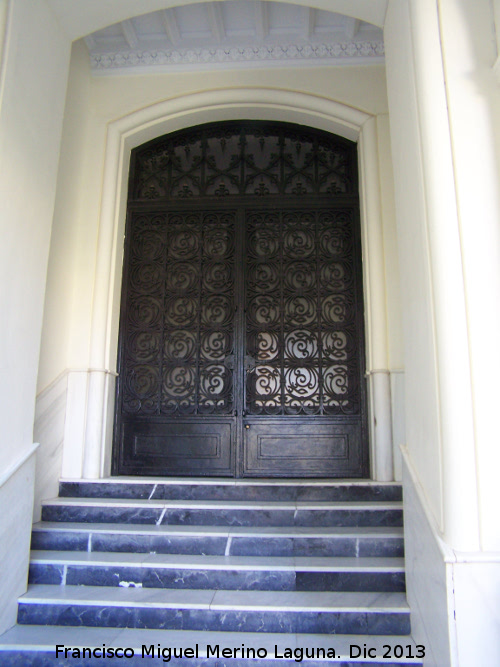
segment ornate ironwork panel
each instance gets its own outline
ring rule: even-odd
[[[230,476],[321,476],[357,477],[367,474],[366,407],[364,380],[364,347],[356,144],[314,129],[282,123],[233,121],[191,128],[151,142],[132,151],[125,250],[115,426],[114,474],[184,474]]]
[[[126,284],[127,307],[122,325],[123,350],[121,363],[122,401],[124,414],[137,416],[156,415],[185,415],[228,414],[232,413],[234,398],[232,373],[224,364],[225,357],[233,353],[235,300],[234,253],[235,215],[233,211],[195,212],[172,212],[165,213],[133,213],[129,225],[130,238]]]
[[[255,360],[254,367],[247,369],[246,392],[246,411],[253,415],[359,415],[361,406],[360,393],[360,358],[359,351],[353,238],[353,210],[314,210],[268,211],[256,210],[247,213],[247,239],[246,322],[247,354]]]
[[[156,200],[189,199],[203,196],[214,197],[228,197],[240,195],[255,195],[266,197],[275,195],[356,194],[355,148],[352,143],[335,136],[300,127],[277,123],[229,123],[203,126],[169,136],[145,146],[134,153],[132,197],[136,200]]]

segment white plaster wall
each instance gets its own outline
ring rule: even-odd
[[[0,420],[2,424],[0,439],[0,470],[14,461],[32,445],[35,395],[47,262],[55,194],[55,177],[57,169],[70,45],[44,3],[33,3],[28,0],[17,0],[9,5],[8,34],[2,72],[0,110],[0,189],[2,242],[0,246],[0,310],[4,324],[0,330]]]
[[[496,54],[493,5],[487,0],[474,3],[459,1],[410,0],[390,3],[385,30],[392,142],[396,179],[396,196],[405,318],[407,426],[407,446],[443,538],[453,547],[462,550],[498,550],[500,543],[500,533],[494,509],[499,504],[499,494],[494,472],[500,457],[496,441],[496,379],[500,371],[500,351],[496,341],[500,323],[500,310],[497,305],[500,292],[500,222],[498,184],[500,93],[493,71]]]
[[[477,0],[473,3],[463,0],[441,0],[439,16],[446,89],[460,230],[461,252],[463,264],[473,404],[474,444],[472,465],[477,492],[479,523],[479,549],[500,551],[500,527],[497,510],[500,505],[500,494],[497,472],[500,461],[500,450],[498,446],[498,378],[500,374],[500,347],[497,340],[500,327],[500,188],[500,89],[493,70],[496,57],[495,20],[492,3],[487,0]]]
[[[391,0],[385,26],[386,60],[395,185],[405,345],[405,377],[407,435],[404,466],[405,540],[408,597],[412,612],[412,633],[429,648],[426,665],[472,667],[478,664],[494,665],[498,660],[498,594],[499,562],[498,484],[494,481],[499,459],[495,405],[499,367],[497,336],[499,328],[500,260],[498,200],[498,89],[493,70],[496,55],[492,5],[486,0],[471,3],[464,0]]]
[[[499,550],[500,534],[495,510],[500,499],[494,472],[500,457],[496,443],[496,379],[500,371],[500,351],[496,342],[500,323],[500,311],[496,295],[500,294],[500,215],[498,185],[500,94],[493,70],[496,54],[493,5],[486,0],[475,3],[426,0],[390,3],[385,29],[392,140],[396,179],[396,195],[405,317],[407,425],[407,448],[444,540],[455,548],[463,550]]]
[[[34,456],[18,470],[16,465],[32,452],[36,385],[47,263],[56,185],[56,178],[70,48],[69,40],[62,32],[56,19],[45,3],[28,0],[16,0],[9,3],[0,78],[0,223],[2,242],[0,246],[0,309],[2,316],[0,331],[0,476],[3,480],[0,489],[0,567],[2,574],[0,601],[0,633],[15,622],[16,596],[25,591],[33,504]]]
[[[429,243],[426,217],[417,98],[412,48],[411,25],[407,1],[391,2],[387,16],[384,35],[387,55],[386,59],[392,152],[393,160],[401,293],[403,315],[406,405],[406,442],[436,522],[442,530],[442,481],[440,428],[438,410],[437,378]]]

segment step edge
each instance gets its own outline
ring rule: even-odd
[[[149,569],[165,569],[225,571],[281,571],[316,572],[404,572],[404,557],[349,557],[261,556],[221,556],[205,555],[195,556],[191,562],[181,559],[175,561],[176,554],[156,554],[151,558],[152,554],[137,554],[143,558],[130,559],[130,554],[138,552],[83,552],[40,550],[31,550],[30,564],[45,565],[56,565],[86,567],[131,567]],[[103,553],[112,554],[114,560],[108,560],[102,557]],[[262,560],[262,564],[258,562],[251,563],[249,559]],[[320,558],[331,563],[317,563]],[[68,558],[69,553],[75,554],[75,558]],[[78,558],[78,554],[85,554],[85,557]],[[316,560],[316,564],[306,562]],[[281,559],[282,563],[273,561]]]
[[[97,479],[70,478],[64,477],[59,478],[59,484],[65,483],[80,484],[120,484],[188,486],[198,485],[209,486],[238,486],[242,487],[251,486],[270,486],[315,487],[319,486],[336,487],[352,486],[369,487],[402,488],[402,481],[382,481],[354,478],[313,478],[304,479],[292,478],[278,478],[272,479],[252,478],[198,477],[143,477],[121,476],[119,477],[108,477]]]
[[[53,605],[62,606],[66,605],[98,607],[137,608],[202,609],[208,611],[234,611],[244,609],[263,612],[289,611],[294,613],[326,611],[330,613],[341,612],[347,613],[392,614],[410,614],[406,596],[402,593],[334,593],[291,591],[272,591],[273,599],[282,598],[285,602],[262,605],[262,598],[266,592],[258,591],[260,599],[258,605],[252,601],[255,597],[255,591],[186,590],[157,589],[80,586],[67,587],[33,584],[28,587],[28,591],[18,599],[19,605]],[[179,601],[179,596],[181,592],[186,596],[193,598],[201,594],[205,602],[190,602],[186,599]],[[86,599],[71,595],[76,591],[85,588]],[[373,603],[375,596],[385,598],[386,605]],[[220,601],[216,598],[230,597],[230,601]],[[347,600],[359,598],[358,605]],[[111,590],[116,591],[116,595],[108,596]],[[64,594],[61,596],[53,594],[57,592]],[[169,595],[174,598],[168,600]],[[146,597],[150,599],[140,599]]]
[[[229,501],[219,500],[189,500],[137,499],[73,497],[59,497],[42,501],[42,507],[63,507],[67,506],[78,507],[134,508],[161,509],[198,509],[219,510],[224,509],[249,511],[270,510],[297,511],[372,511],[397,510],[403,509],[403,501],[247,501],[233,500]]]
[[[122,533],[142,535],[147,534],[154,535],[170,533],[174,535],[193,537],[191,536],[250,537],[268,538],[283,537],[316,538],[321,537],[344,538],[351,537],[371,538],[375,537],[388,538],[404,538],[404,529],[400,526],[337,526],[327,527],[323,526],[315,527],[293,526],[265,526],[261,527],[247,526],[228,526],[159,524],[136,524],[85,522],[59,522],[41,521],[32,525],[32,530],[38,532],[44,531],[63,532],[108,533],[117,534]]]

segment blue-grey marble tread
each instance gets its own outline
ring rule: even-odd
[[[139,586],[151,588],[178,588],[239,590],[388,591],[405,591],[404,560],[396,558],[349,558],[213,556],[173,555],[130,553],[88,553],[56,551],[34,551],[31,555],[29,582],[39,584],[113,586]]]
[[[53,522],[41,522],[33,525],[32,548],[52,550],[114,552],[129,552],[179,554],[286,556],[359,556],[402,557],[404,553],[403,532],[402,527],[316,527],[310,529],[306,527],[238,527],[210,526],[202,527],[185,525],[177,526],[142,524],[124,524]]]
[[[111,478],[104,481],[73,481],[65,480],[60,482],[59,497],[81,497],[143,499],[242,500],[278,501],[313,500],[336,501],[381,501],[402,500],[402,486],[396,483],[350,482],[335,482],[330,480],[307,481],[287,480],[263,481],[259,482],[248,480],[232,480],[182,479],[154,482],[148,480],[136,481],[121,481]]]
[[[244,591],[128,588],[108,587],[31,585],[26,594],[19,599],[18,620],[19,624],[35,624],[102,627],[122,627],[235,632],[239,631],[285,633],[389,634],[409,634],[410,628],[409,610],[403,593],[345,593],[285,591]]]
[[[113,522],[139,524],[246,526],[302,526],[306,527],[353,526],[401,526],[403,519],[401,501],[368,502],[362,501],[348,502],[298,501],[210,501],[188,500],[139,500],[80,498],[58,498],[42,503],[42,521]]]
[[[77,627],[25,626],[18,625],[0,637],[0,664],[17,667],[26,665],[34,667],[75,664],[82,665],[102,664],[102,659],[98,658],[85,662],[81,659],[74,660],[55,657],[55,645],[68,649],[68,657],[74,648],[103,649],[129,648],[134,652],[134,658],[127,659],[127,665],[165,664],[162,658],[170,656],[172,664],[210,667],[252,665],[259,667],[298,664],[296,659],[302,656],[304,664],[310,667],[318,665],[349,665],[378,667],[382,665],[422,665],[422,660],[415,657],[418,650],[410,636],[333,635],[311,634],[200,632],[189,631]],[[370,649],[371,657],[359,658],[365,648]],[[252,651],[261,655],[260,659],[252,659]],[[230,652],[231,658],[224,657],[222,651]],[[108,657],[105,664],[114,664],[113,659]],[[403,654],[402,658],[394,659],[394,653]],[[351,662],[351,655],[358,655],[355,662]],[[155,655],[151,660],[151,647],[154,647]],[[392,655],[393,659],[383,658],[384,654]],[[198,658],[191,657],[191,653],[198,654]],[[241,657],[244,650],[249,652]]]
[[[296,667],[298,663],[294,660],[266,660],[218,659],[214,658],[204,659],[182,658],[173,660],[170,664],[180,667],[275,667],[279,665],[283,667]],[[56,659],[53,653],[17,651],[4,653],[2,667],[68,667],[68,660],[63,658]],[[410,665],[422,665],[422,662],[416,663],[385,661],[362,662],[340,661],[323,661],[309,660],[303,664],[309,667],[325,667],[325,665],[334,664],[338,667],[410,667]],[[168,664],[164,662],[162,658],[143,658],[138,655],[127,661],[128,667],[147,667],[151,665],[158,666]],[[78,667],[99,667],[104,662],[100,658],[78,660]],[[106,665],[124,665],[123,658],[106,658]]]

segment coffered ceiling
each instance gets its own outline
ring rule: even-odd
[[[92,68],[95,74],[114,74],[229,67],[339,65],[377,63],[383,62],[384,51],[382,30],[374,25],[336,13],[283,2],[268,2],[260,0],[228,0],[224,2],[207,2],[177,6],[127,19],[86,36],[85,40],[90,54]]]

